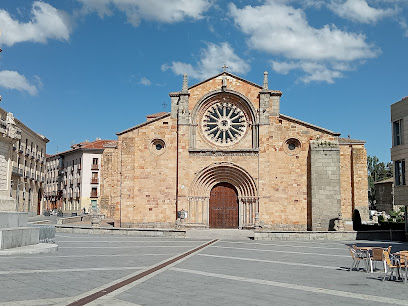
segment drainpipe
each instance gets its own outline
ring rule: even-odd
[[[178,217],[178,215],[177,217],[178,207],[178,191],[179,173],[179,113],[177,110],[177,120],[176,125],[177,123],[176,134],[176,200],[175,204],[176,208],[176,222]]]
[[[121,221],[121,216],[122,198],[122,155],[123,145],[123,141],[122,141],[120,149],[120,195],[119,212],[119,227],[122,227]]]

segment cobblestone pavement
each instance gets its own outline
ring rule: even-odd
[[[393,251],[408,249],[408,244],[397,243],[360,241],[354,242],[320,241],[261,241],[222,239],[156,271],[141,277],[140,273],[205,244],[210,239],[194,239],[152,238],[106,235],[92,235],[57,233],[56,241],[60,250],[53,254],[0,257],[0,305],[68,305],[134,276],[134,281],[123,285],[93,301],[87,305],[326,305],[330,304],[375,305],[393,304],[408,305],[408,283],[393,281],[381,282],[382,272],[368,273],[361,271],[348,272],[352,261],[345,244],[356,244],[362,246],[393,246]]]

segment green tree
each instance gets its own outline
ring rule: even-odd
[[[368,181],[369,188],[368,193],[369,202],[371,207],[374,207],[376,198],[374,183],[385,179],[393,177],[392,164],[391,162],[384,163],[379,161],[378,157],[374,156],[367,156]]]

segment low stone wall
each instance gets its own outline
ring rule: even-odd
[[[4,228],[0,230],[0,249],[7,249],[25,246],[37,244],[39,243],[39,233],[40,229],[32,227],[16,227],[14,228]]]
[[[52,242],[54,241],[56,232],[55,225],[35,224],[28,224],[28,227],[32,227],[40,229],[39,230],[39,239],[40,243],[47,242]]]
[[[383,240],[400,241],[405,241],[405,232],[398,230],[391,231],[387,230],[381,231],[346,231],[342,232],[332,231],[303,231],[293,232],[271,231],[254,231],[254,240],[341,240],[345,241],[352,240],[374,240],[379,241]]]
[[[27,213],[17,212],[0,212],[0,228],[6,228],[23,227],[27,225],[28,219],[28,215]]]
[[[140,228],[125,228],[103,227],[90,227],[70,225],[56,225],[55,227],[57,232],[79,233],[88,234],[96,234],[119,235],[137,236],[152,237],[164,237],[183,238],[187,235],[185,230],[168,229]]]
[[[75,216],[71,217],[63,218],[58,219],[57,222],[58,225],[63,224],[76,223],[84,221],[90,221],[91,219],[91,215],[85,215],[83,216]]]

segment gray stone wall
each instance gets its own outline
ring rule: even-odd
[[[311,229],[314,231],[323,231],[332,230],[334,225],[334,221],[338,216],[341,211],[340,176],[340,149],[337,142],[321,141],[318,140],[310,142],[311,183]]]

